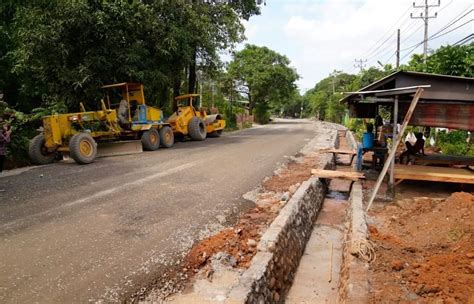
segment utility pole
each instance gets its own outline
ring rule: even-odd
[[[367,60],[359,59],[360,60],[355,59],[356,64],[354,64],[354,68],[355,67],[360,69],[360,72],[362,72],[364,67],[365,67],[365,62],[366,64]]]
[[[436,12],[434,16],[429,16],[429,12],[428,11],[430,7],[439,7],[440,5],[440,0],[438,0],[438,4],[428,5],[428,0],[424,0],[425,4],[420,6],[417,6],[414,1],[413,4],[413,8],[424,8],[424,12],[420,13],[420,16],[415,16],[415,18],[411,12],[410,17],[413,19],[423,19],[424,23],[424,46],[423,55],[424,63],[426,63],[428,48],[428,20],[432,18],[436,18],[437,17],[437,13]]]
[[[396,67],[397,71],[399,69],[400,61],[400,29],[398,29],[397,32],[397,42],[396,59]]]

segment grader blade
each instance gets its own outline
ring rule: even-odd
[[[142,143],[140,140],[134,140],[130,141],[126,141],[106,142],[102,142],[98,144],[98,150],[97,157],[106,157],[124,155],[135,154],[143,152]]]

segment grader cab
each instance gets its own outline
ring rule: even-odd
[[[186,95],[182,95],[175,98],[177,102],[177,111],[170,116],[167,121],[171,126],[175,134],[183,136],[189,136],[191,139],[201,141],[208,137],[219,137],[225,127],[225,120],[218,114],[209,115],[200,107],[195,107],[195,105],[199,105],[200,98],[200,94],[188,94]]]
[[[101,99],[101,111],[86,111],[81,102],[81,111],[76,113],[54,114],[43,118],[43,132],[35,137],[30,141],[29,154],[31,161],[35,164],[47,164],[53,161],[57,152],[68,153],[78,164],[87,164],[93,162],[97,155],[98,143],[118,142],[123,140],[140,139],[144,150],[157,150],[160,146],[171,147],[174,142],[174,135],[170,125],[163,120],[163,115],[160,109],[152,107],[146,105],[144,96],[143,85],[135,83],[119,83],[101,87],[106,90],[105,99]]]

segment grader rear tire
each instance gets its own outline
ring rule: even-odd
[[[87,164],[91,163],[95,160],[97,153],[97,144],[90,134],[86,133],[77,133],[71,137],[69,144],[70,155],[72,159],[73,159],[79,164]]]
[[[206,127],[204,123],[201,119],[197,117],[193,117],[189,122],[188,127],[188,131],[189,135],[192,139],[197,141],[201,141],[205,139],[207,135],[207,132]]]
[[[143,133],[141,139],[142,145],[144,150],[149,151],[154,151],[158,149],[160,145],[160,137],[158,131],[154,127]]]
[[[45,142],[45,138],[43,134],[39,134],[32,139],[29,144],[28,154],[30,159],[33,164],[38,165],[42,165],[49,164],[53,162],[55,157],[55,152],[48,152],[44,146]]]
[[[169,126],[165,126],[161,128],[159,132],[160,137],[161,145],[166,148],[170,148],[173,146],[174,142],[174,134],[172,130]]]

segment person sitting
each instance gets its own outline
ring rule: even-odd
[[[120,102],[120,104],[117,113],[119,124],[122,128],[128,129],[130,128],[129,115],[129,106],[128,102],[124,99],[123,98]]]
[[[414,145],[413,145],[408,141],[405,142],[405,143],[407,150],[404,151],[400,156],[400,163],[403,164],[403,161],[406,156],[407,159],[407,163],[408,163],[410,159],[410,155],[415,155],[420,153],[420,151],[422,155],[425,155],[424,150],[425,141],[423,138],[423,133],[420,132],[415,134],[416,139],[417,139]]]

